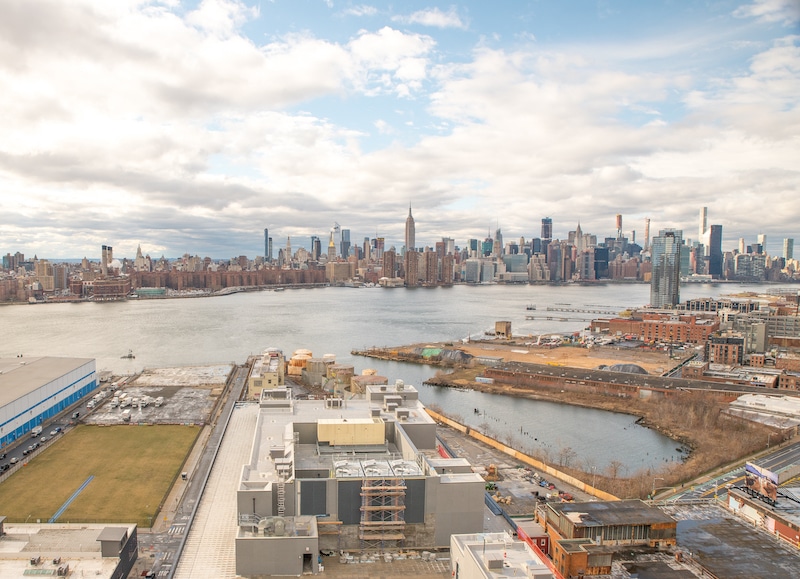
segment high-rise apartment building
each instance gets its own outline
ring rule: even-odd
[[[425,284],[428,285],[432,285],[436,284],[439,278],[439,258],[436,252],[427,247],[423,254],[423,264],[424,269],[422,277]]]
[[[405,285],[409,287],[417,286],[419,277],[419,254],[413,249],[409,250],[407,249],[404,256],[405,281]]]
[[[707,250],[709,258],[707,273],[711,275],[715,279],[719,279],[722,277],[723,269],[722,234],[722,225],[711,225],[708,231],[708,243]]]
[[[405,227],[405,248],[407,252],[416,248],[415,241],[415,222],[411,210],[411,205],[409,205],[409,211],[408,216],[406,220]]]
[[[266,262],[271,262],[271,240],[269,237],[269,233],[267,228],[264,228],[264,254]]]
[[[679,303],[679,291],[682,235],[682,231],[672,229],[660,230],[659,235],[652,239],[652,270],[650,300],[651,306],[658,308],[673,307]]]
[[[396,255],[394,251],[389,250],[383,253],[383,257],[382,276],[389,278],[396,278]]]
[[[783,256],[785,260],[789,260],[793,259],[793,250],[794,238],[784,238],[783,243]]]

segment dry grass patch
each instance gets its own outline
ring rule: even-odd
[[[0,514],[8,516],[10,521],[48,520],[91,475],[95,477],[57,520],[61,522],[136,522],[142,526],[148,526],[180,470],[199,432],[199,427],[170,425],[146,426],[115,426],[105,427],[81,425],[68,433],[0,485]]]

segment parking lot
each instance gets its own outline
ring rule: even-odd
[[[147,370],[113,392],[109,391],[94,404],[89,400],[90,412],[83,418],[86,424],[107,425],[130,423],[165,424],[201,424],[207,421],[221,393],[233,367],[229,365],[165,368]]]

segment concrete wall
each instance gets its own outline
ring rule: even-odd
[[[434,547],[449,547],[451,534],[460,534],[480,533],[483,529],[483,519],[485,483],[480,480],[472,482],[443,483],[439,477],[430,477],[427,482],[426,488],[427,496],[433,500],[426,502],[427,515],[431,516],[435,525],[435,532],[433,537]]]
[[[412,423],[404,422],[401,427],[414,446],[419,449],[436,449],[436,427],[435,423]]]
[[[311,561],[311,571],[315,574],[319,572],[318,558],[319,546],[317,537],[248,537],[236,539],[236,574],[244,576],[273,575],[288,575],[299,576],[303,574],[304,555]]]
[[[239,490],[237,494],[237,512],[243,514],[252,514],[255,509],[255,513],[261,516],[273,516],[276,514],[273,510],[273,500],[271,490]]]
[[[550,477],[558,479],[602,500],[611,501],[620,500],[616,496],[596,488],[531,457],[487,436],[480,433],[426,407],[426,410],[434,419],[451,427],[503,452],[508,455],[545,473]]]

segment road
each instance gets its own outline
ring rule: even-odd
[[[157,578],[172,578],[185,541],[188,535],[189,529],[212,467],[229,418],[246,385],[250,367],[246,366],[237,366],[235,376],[230,383],[222,406],[211,424],[211,432],[195,465],[187,467],[187,484],[180,497],[176,497],[176,505],[173,512],[167,505],[163,510],[169,513],[164,516],[169,525],[165,530],[158,532],[139,532],[140,559],[130,576],[136,576],[136,570],[148,570],[153,572]]]
[[[693,484],[679,490],[674,495],[667,497],[668,501],[714,498],[723,493],[727,484],[738,485],[744,480],[743,470],[745,462],[753,461],[773,472],[790,465],[800,463],[800,442],[795,442],[777,447],[755,459],[749,459],[743,460],[724,472],[713,475],[706,475]]]

